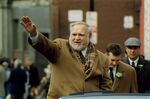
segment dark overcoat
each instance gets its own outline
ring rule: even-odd
[[[141,93],[143,93],[150,92],[150,62],[149,61],[144,59],[143,57],[139,57],[139,59],[136,67],[135,68],[137,75],[138,88],[138,92]],[[126,64],[130,64],[128,59],[126,56],[123,60],[123,62],[128,63]]]

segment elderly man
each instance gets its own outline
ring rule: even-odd
[[[138,92],[141,93],[150,92],[150,62],[144,59],[144,57],[140,55],[140,41],[139,39],[134,37],[131,37],[129,38],[124,42],[126,54],[127,57],[124,58],[123,61],[128,64],[134,67],[136,71],[137,75],[138,88]]]
[[[29,17],[25,16],[24,15],[21,19],[21,24],[23,25],[30,35],[29,40],[30,44],[37,50],[41,53],[52,63],[51,82],[49,89],[48,95],[47,99],[56,99],[62,96],[64,96],[75,93],[82,92],[96,91],[105,90],[110,90],[111,88],[111,81],[109,77],[108,76],[108,61],[104,54],[99,51],[95,49],[94,45],[90,42],[91,32],[89,27],[86,23],[82,22],[76,22],[72,24],[71,25],[69,40],[61,39],[57,39],[53,41],[50,40],[45,37],[37,30],[35,25],[33,23]]]

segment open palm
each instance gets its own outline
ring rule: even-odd
[[[36,27],[34,23],[32,21],[28,16],[24,16],[22,17],[21,18],[21,24],[23,25],[27,32],[28,32],[32,35],[35,35],[36,33]]]

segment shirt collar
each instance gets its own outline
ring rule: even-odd
[[[136,67],[139,59],[139,57],[135,60],[134,61],[129,58],[128,57],[130,64],[131,66],[133,61],[135,64]]]
[[[80,52],[82,53],[84,57],[86,56],[87,48],[86,48]]]

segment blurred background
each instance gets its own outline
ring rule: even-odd
[[[20,24],[20,16],[28,16],[32,18],[36,25],[39,31],[43,33],[47,37],[50,39],[54,39],[59,37],[64,38],[68,38],[69,34],[69,26],[71,22],[76,21],[85,21],[93,27],[93,33],[92,40],[95,44],[97,48],[103,52],[106,47],[108,43],[119,43],[123,49],[124,42],[127,38],[132,36],[140,38],[142,44],[141,49],[141,54],[145,56],[146,59],[150,60],[150,44],[147,42],[150,42],[150,0],[0,0],[0,56],[10,58],[10,59],[15,58],[19,58],[23,60],[26,56],[30,57],[39,71],[40,77],[44,76],[44,68],[49,64],[46,58],[41,55],[30,46],[27,41],[27,33]]]
[[[3,65],[8,66],[11,61],[14,60],[14,66],[19,64],[24,65],[30,65],[34,64],[39,73],[34,75],[39,75],[37,78],[39,83],[32,86],[33,88],[38,86],[38,89],[42,90],[43,87],[45,93],[41,93],[41,97],[45,97],[49,83],[50,67],[51,65],[48,60],[36,51],[28,44],[27,39],[27,34],[23,27],[20,24],[20,20],[21,16],[29,16],[33,20],[37,27],[39,31],[45,35],[48,38],[52,40],[56,38],[63,38],[67,39],[69,36],[69,31],[70,23],[76,21],[84,21],[88,23],[92,28],[92,37],[91,41],[95,44],[98,49],[104,52],[106,47],[109,43],[119,43],[124,51],[124,41],[129,37],[136,37],[140,39],[141,43],[141,47],[140,52],[146,59],[150,60],[150,43],[149,45],[150,39],[150,0],[0,0],[0,55]],[[36,90],[30,90],[31,96],[36,96],[37,92]],[[24,88],[31,89],[31,84],[29,84]],[[29,67],[25,67],[30,74],[30,69],[28,70]],[[28,58],[27,62],[23,61]],[[28,94],[27,90],[24,94]],[[36,76],[30,78],[32,79]]]

